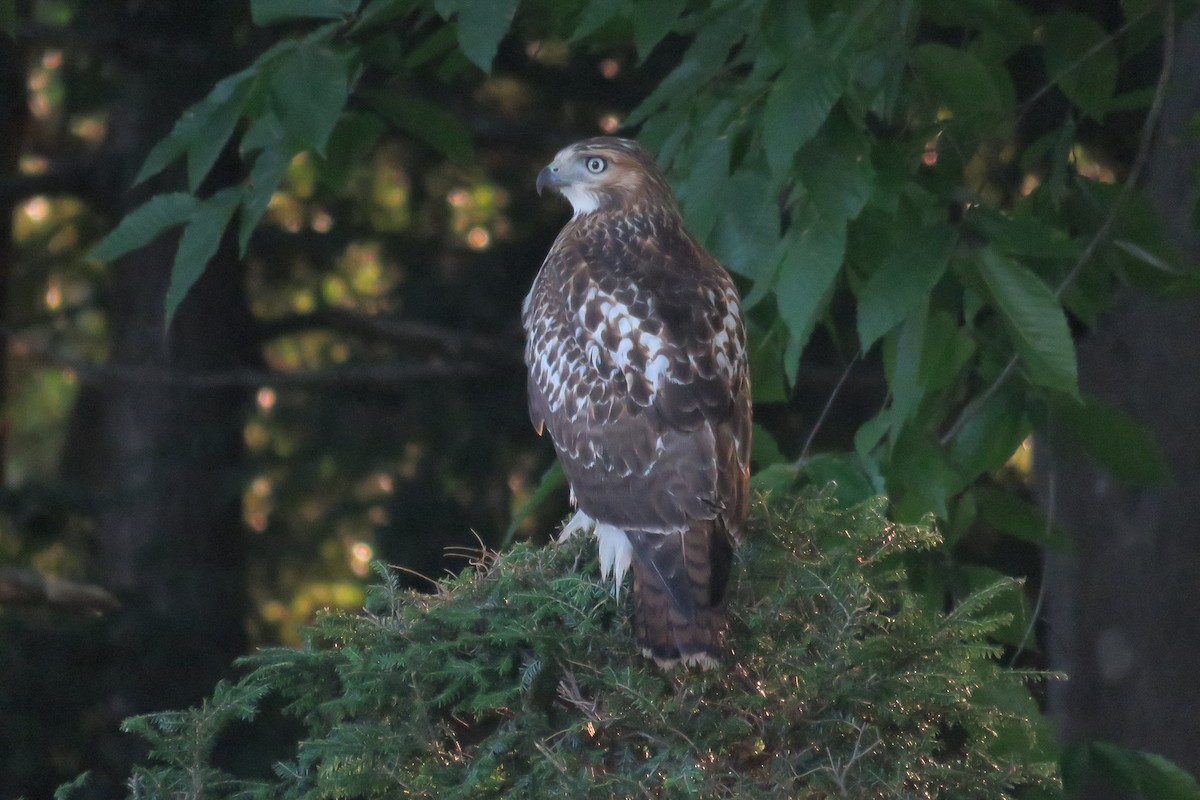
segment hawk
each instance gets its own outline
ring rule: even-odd
[[[749,376],[741,302],[727,271],[688,233],[669,185],[650,154],[633,140],[599,136],[567,146],[537,175],[537,191],[556,190],[570,202],[575,213],[556,238],[523,304],[530,417],[537,432],[549,431],[578,509],[559,540],[591,528],[597,537],[602,576],[612,576],[618,593],[626,570],[632,567],[635,635],[642,652],[661,666],[714,666],[722,650],[726,592],[734,543],[741,540],[747,512],[751,416]]]

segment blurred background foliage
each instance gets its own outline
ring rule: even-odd
[[[532,435],[525,412],[519,305],[567,209],[533,194],[534,175],[561,145],[590,134],[634,133],[667,167],[693,231],[731,268],[748,300],[755,391],[757,487],[778,492],[833,481],[843,502],[886,493],[896,520],[936,519],[946,544],[908,565],[923,598],[939,609],[1007,574],[1030,579],[998,636],[1014,664],[1061,667],[1038,624],[1044,552],[1071,553],[1077,542],[1033,473],[1034,434],[1086,455],[1108,477],[1136,486],[1181,485],[1176,463],[1153,432],[1080,380],[1075,348],[1133,288],[1159,296],[1192,297],[1198,285],[1190,252],[1154,201],[1130,189],[1144,179],[1174,74],[1187,76],[1195,40],[1174,41],[1195,3],[930,0],[924,2],[527,0],[232,0],[202,4],[121,0],[0,0],[0,293],[5,364],[0,559],[7,593],[0,597],[0,797],[41,794],[85,766],[118,781],[141,745],[115,733],[123,716],[196,702],[248,647],[291,642],[319,608],[360,608],[370,559],[378,557],[408,569],[413,584],[462,565],[461,548],[549,536],[567,506],[546,443]],[[1169,135],[1186,140],[1197,128],[1186,116]]]

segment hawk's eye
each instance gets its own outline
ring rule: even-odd
[[[590,157],[586,163],[586,167],[589,172],[593,174],[598,174],[604,171],[607,167],[607,163],[605,159],[600,157]]]

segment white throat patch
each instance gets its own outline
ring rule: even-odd
[[[562,194],[572,205],[575,217],[595,211],[599,205],[599,196],[585,187],[576,184],[562,188]]]

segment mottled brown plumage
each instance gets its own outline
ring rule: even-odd
[[[618,585],[627,563],[634,572],[635,632],[641,649],[660,664],[712,665],[722,650],[725,594],[733,543],[741,538],[747,509],[750,436],[750,391],[740,299],[726,271],[687,233],[669,185],[649,154],[633,141],[601,136],[568,147],[538,176],[538,189],[554,188],[571,201],[576,212],[557,238],[534,283],[523,310],[531,420],[539,433],[548,428],[580,512],[564,534],[595,522],[604,573],[615,571]]]

